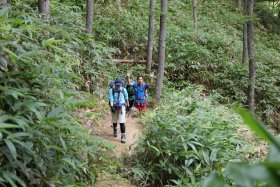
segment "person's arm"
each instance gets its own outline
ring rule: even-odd
[[[113,96],[113,94],[112,91],[113,93],[112,89],[113,88],[109,89],[109,96],[110,106],[113,107],[113,100],[114,102]]]
[[[128,85],[132,85],[131,76],[130,74],[127,74],[128,80]]]
[[[126,104],[126,106],[129,106],[128,94],[126,89],[124,89],[124,97]]]
[[[150,82],[148,84],[149,88],[153,83],[154,73],[150,73]]]

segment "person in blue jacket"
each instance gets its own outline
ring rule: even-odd
[[[112,120],[114,132],[113,133],[114,137],[116,137],[118,136],[117,129],[117,125],[118,121],[120,123],[121,135],[121,143],[126,143],[125,129],[126,115],[126,110],[129,110],[129,106],[128,95],[127,90],[123,87],[123,83],[121,79],[120,80],[119,78],[115,80],[115,84],[114,88],[110,88],[109,93],[109,99],[112,115]]]
[[[128,79],[128,84],[132,86],[134,90],[135,94],[135,98],[134,105],[138,110],[139,111],[146,111],[147,103],[147,89],[152,85],[153,81],[154,74],[150,74],[150,83],[145,83],[143,77],[144,76],[138,76],[137,79],[137,83],[132,83],[131,78],[130,80],[131,76],[130,74],[127,75]]]

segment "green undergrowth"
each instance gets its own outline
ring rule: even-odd
[[[242,31],[243,23],[247,18],[243,16],[237,8],[235,1],[225,1],[221,0],[213,1],[197,1],[198,23],[198,31],[196,32],[193,25],[191,1],[176,0],[168,2],[166,50],[166,61],[165,70],[166,80],[173,82],[173,87],[180,89],[184,89],[188,81],[197,84],[201,84],[205,86],[209,92],[218,93],[222,96],[218,99],[222,103],[228,103],[237,102],[245,106],[247,102],[248,72],[248,63],[244,64],[241,63],[242,55]],[[146,59],[146,48],[148,27],[149,1],[141,0],[137,1],[126,1],[119,10],[114,4],[106,6],[97,5],[95,23],[94,21],[95,35],[96,39],[105,43],[110,46],[116,47],[121,50],[113,56],[117,58],[140,59]],[[274,126],[275,129],[279,128],[279,91],[280,79],[279,74],[280,66],[279,61],[280,57],[279,52],[280,46],[279,39],[279,35],[269,32],[262,24],[257,15],[255,15],[254,23],[257,70],[256,87],[256,114],[266,123]],[[160,1],[156,1],[155,19],[154,50],[153,56],[154,62],[154,70],[157,70],[158,54],[158,41],[160,9]],[[260,7],[261,3],[256,2]]]
[[[100,98],[107,94],[107,90],[104,86],[110,76],[109,69],[115,66],[106,60],[115,50],[95,41],[92,36],[84,34],[83,13],[74,8],[52,0],[52,17],[49,22],[43,21],[38,17],[37,6],[33,1],[11,1],[8,7],[0,10],[0,149],[0,186],[65,186],[69,185],[80,186],[94,185],[99,172],[111,162],[111,157],[107,150],[111,150],[111,146],[103,140],[98,139],[91,130],[85,129],[78,116],[77,109],[88,108],[102,109],[106,106],[100,104]],[[91,112],[97,118],[101,116],[98,112]],[[97,125],[94,121],[92,125]]]
[[[219,173],[224,173],[224,166],[229,162],[234,162],[243,160],[254,151],[254,145],[248,145],[248,139],[244,138],[243,134],[237,133],[238,129],[243,127],[243,123],[239,116],[232,110],[217,103],[214,96],[204,96],[202,87],[190,85],[181,91],[170,90],[165,96],[160,105],[152,111],[145,113],[142,120],[146,128],[135,149],[134,154],[125,160],[125,165],[129,166],[125,174],[133,181],[141,185],[148,184],[152,186],[200,186],[204,180],[211,172],[216,171]]]

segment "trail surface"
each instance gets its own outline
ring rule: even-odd
[[[118,123],[118,137],[113,137],[113,129],[111,121],[111,116],[108,114],[106,114],[101,121],[102,126],[96,127],[95,131],[97,135],[102,137],[108,140],[112,143],[115,144],[116,148],[115,152],[118,157],[122,155],[121,154],[129,151],[129,146],[135,142],[138,138],[140,134],[141,130],[141,126],[138,119],[130,116],[126,118],[126,124],[125,122],[126,130],[126,135],[127,141],[126,139],[126,144],[123,144],[120,142],[121,138],[120,127]]]
[[[114,144],[116,146],[115,151],[115,153],[117,157],[121,157],[122,154],[130,152],[129,147],[137,140],[140,135],[141,131],[141,124],[140,124],[138,119],[131,116],[127,116],[125,126],[126,124],[126,136],[127,140],[125,145],[120,142],[121,138],[120,127],[118,123],[118,137],[113,137],[113,129],[111,121],[111,115],[108,113],[103,117],[101,121],[101,125],[97,127],[95,127],[95,131],[97,135],[106,139],[110,142]],[[130,183],[126,180],[122,178],[118,177],[108,174],[102,174],[98,179],[96,186],[99,187],[136,187]]]

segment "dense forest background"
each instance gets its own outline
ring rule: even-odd
[[[141,186],[200,186],[210,184],[213,180],[221,184],[252,186],[260,185],[276,186],[279,175],[279,142],[245,111],[241,110],[241,118],[234,109],[238,107],[248,107],[249,58],[244,61],[243,56],[244,23],[252,21],[254,28],[254,60],[256,64],[255,97],[255,117],[263,122],[275,134],[279,134],[280,110],[280,2],[259,0],[254,1],[254,15],[245,15],[243,1],[225,0],[208,1],[200,0],[196,2],[197,19],[193,19],[193,1],[173,0],[168,2],[164,79],[161,100],[152,111],[140,116],[145,128],[133,155],[116,160],[111,154],[112,146],[105,140],[94,135],[94,131],[85,128],[81,122],[81,111],[86,108],[90,108],[91,112],[83,112],[82,116],[90,116],[94,119],[92,125],[98,125],[98,120],[108,110],[107,101],[108,83],[118,76],[125,78],[126,74],[143,75],[148,83],[149,77],[145,65],[136,63],[137,60],[146,60],[150,9],[150,1],[144,0],[122,1],[99,0],[91,1],[45,0],[41,1],[25,0],[1,0],[0,5],[0,168],[0,184],[4,186],[64,186],[68,185],[85,186],[94,185],[101,172],[119,173],[134,183]],[[264,160],[265,155],[258,155],[258,145],[264,142],[250,133],[242,120],[246,118],[245,123],[255,124],[255,129],[261,137],[274,144],[268,155],[267,163],[242,168],[234,165],[227,167],[229,162],[246,162],[253,163]],[[153,63],[150,69],[157,74],[158,62],[161,8],[161,1],[155,1],[155,14],[152,53]],[[153,107],[157,100],[152,98],[156,84],[149,91],[149,105]],[[133,59],[135,63],[126,64],[116,63],[111,59]],[[248,176],[249,170],[261,175]],[[206,178],[214,172],[213,178]],[[245,177],[241,177],[237,174],[242,173]]]

